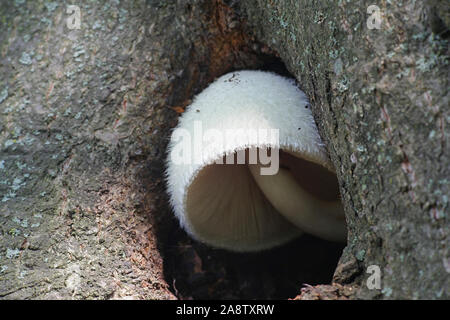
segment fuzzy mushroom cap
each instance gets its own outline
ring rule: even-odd
[[[167,186],[174,212],[181,225],[193,238],[210,245],[235,251],[255,251],[269,248],[285,243],[306,231],[331,240],[345,238],[345,223],[335,175],[319,135],[305,94],[297,88],[294,81],[269,72],[255,71],[237,71],[220,77],[196,97],[180,118],[169,142],[167,168]],[[274,175],[261,175],[261,169],[271,166],[261,164],[260,158],[256,164],[247,164],[252,151],[269,150],[273,155],[279,149],[280,166],[278,173]],[[226,159],[245,149],[245,164],[226,164]],[[258,134],[256,138],[251,132],[274,132],[270,129],[277,129],[279,136],[276,142],[271,134]],[[218,134],[228,138],[231,131],[235,139],[225,139],[222,144],[215,138]],[[187,154],[190,161],[179,161],[180,157]],[[297,220],[297,216],[306,217],[307,224],[303,218]]]

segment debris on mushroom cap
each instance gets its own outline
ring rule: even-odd
[[[193,238],[211,245],[236,251],[253,251],[265,249],[282,244],[296,237],[304,231],[331,240],[345,239],[346,227],[333,167],[329,160],[317,130],[310,108],[305,108],[309,103],[304,93],[297,88],[294,81],[269,72],[257,71],[237,71],[220,77],[196,97],[180,118],[178,126],[174,129],[168,149],[167,184],[171,204],[181,225]],[[276,159],[282,168],[276,168],[275,175],[260,175],[270,169]],[[261,150],[267,151],[272,163],[262,165]],[[228,164],[230,159],[239,159],[239,154],[244,156],[242,164]],[[233,138],[221,140],[217,137],[228,137],[231,132]],[[256,154],[257,163],[249,161]],[[283,150],[281,159],[278,150]]]

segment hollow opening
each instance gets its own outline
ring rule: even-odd
[[[168,235],[161,240],[165,277],[171,291],[180,299],[284,299],[293,298],[300,293],[300,289],[305,285],[329,284],[346,243],[323,240],[307,233],[298,234],[297,229],[292,230],[289,222],[284,218],[279,216],[276,218],[272,217],[272,230],[274,234],[284,229],[284,239],[273,240],[281,244],[270,249],[257,248],[261,251],[247,252],[235,252],[207,245],[192,239],[179,225],[174,217],[165,232]],[[247,200],[250,193],[253,198],[264,198],[252,178],[247,165],[220,165],[219,169],[214,164],[202,171],[192,185],[192,192],[204,185],[210,186],[204,190],[203,197],[191,198],[192,204],[200,207],[216,202],[221,207],[243,205],[243,211],[252,209]],[[339,188],[335,175],[322,167],[310,161],[298,159],[280,149],[280,168],[288,171],[306,192],[327,202],[340,201]],[[260,54],[258,63],[244,68],[239,66],[226,72],[242,69],[255,69],[275,72],[286,77],[294,78],[289,72],[282,61],[274,55]],[[204,219],[203,232],[219,234],[232,227],[223,223],[222,216],[200,215],[200,219]],[[235,199],[233,203],[220,203],[221,200],[213,195],[230,193],[227,199]],[[262,207],[262,215],[269,215],[274,209],[270,202]],[[241,188],[225,188],[219,183],[224,181],[230,184],[237,185]],[[254,242],[258,242],[258,237],[255,232]],[[204,88],[205,84],[200,84],[198,88]],[[242,229],[236,236],[242,236]],[[201,180],[208,180],[203,184]],[[211,197],[204,197],[209,193]]]

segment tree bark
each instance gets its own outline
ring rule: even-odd
[[[335,282],[360,284],[357,298],[448,298],[450,287],[450,258],[448,248],[448,204],[450,168],[448,150],[449,99],[448,82],[448,42],[441,37],[448,36],[448,5],[443,2],[412,1],[380,2],[381,24],[379,29],[369,29],[371,15],[366,10],[374,1],[267,1],[252,0],[243,3],[251,28],[259,39],[280,53],[282,59],[310,98],[316,121],[336,168],[348,224],[348,243],[335,275]],[[366,285],[369,275],[365,272],[370,265],[377,265],[381,271],[381,290],[370,290]]]
[[[216,77],[233,70],[245,68],[265,68],[278,55],[310,98],[314,115],[337,171],[349,229],[348,243],[335,274],[335,281],[359,289],[353,291],[336,287],[351,298],[448,298],[450,259],[448,251],[448,217],[449,171],[447,126],[450,119],[448,104],[448,48],[445,40],[449,25],[445,7],[440,2],[410,1],[380,5],[382,20],[381,29],[368,29],[366,24],[368,1],[222,1],[112,1],[80,2],[80,29],[69,29],[67,19],[74,18],[63,2],[31,1],[1,1],[0,17],[0,297],[6,299],[104,299],[113,298],[170,299],[187,297],[178,293],[175,277],[168,276],[168,269],[184,267],[177,264],[184,254],[198,263],[192,269],[201,269],[203,292],[192,296],[211,296],[211,281],[217,289],[225,283],[236,292],[227,296],[224,288],[217,297],[252,297],[256,291],[249,290],[248,282],[260,284],[275,277],[266,270],[253,279],[243,279],[235,267],[218,268],[225,261],[236,259],[245,265],[273,258],[270,253],[254,258],[232,256],[194,243],[180,232],[168,206],[164,185],[164,162],[170,129],[176,125],[178,115],[194,96]],[[365,284],[368,265],[379,265],[382,273],[381,290],[369,290]],[[220,281],[221,273],[237,275],[235,280]],[[291,280],[299,294],[301,282]],[[289,248],[288,258],[299,247]]]
[[[0,296],[9,299],[57,299],[126,298],[174,299],[164,278],[162,258],[158,248],[157,231],[168,212],[161,209],[163,160],[168,130],[177,113],[167,107],[169,100],[178,96],[172,90],[178,74],[184,70],[184,62],[189,55],[190,44],[183,39],[181,26],[193,28],[199,37],[199,31],[184,23],[187,16],[182,7],[142,1],[124,2],[114,1],[80,2],[81,29],[68,29],[67,20],[73,15],[67,13],[67,5],[61,2],[23,1],[1,1],[1,92],[1,185]],[[188,21],[192,24],[201,22],[198,9]]]

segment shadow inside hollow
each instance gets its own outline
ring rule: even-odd
[[[159,161],[148,162],[146,166],[147,172],[140,177],[151,185],[158,181],[153,187],[147,187],[154,204],[153,216],[156,220],[155,229],[159,250],[163,258],[165,280],[169,285],[172,292],[180,299],[282,299],[293,298],[297,295],[304,284],[329,284],[345,244],[329,242],[306,234],[293,241],[280,247],[256,253],[235,253],[206,246],[190,238],[180,227],[169,205],[163,177],[165,155],[159,155]],[[186,71],[175,85],[174,92],[180,93],[169,99],[171,105],[185,105],[186,96],[192,97],[193,92],[198,92],[207,85],[195,77],[199,73]],[[245,68],[241,68],[236,65],[236,69],[253,69],[272,71],[281,75],[293,78],[279,58],[271,55],[262,55],[257,58],[259,62]],[[170,132],[166,132],[163,145],[167,144]],[[195,88],[190,86],[192,82],[198,83]]]
[[[322,240],[308,235],[304,235],[286,245],[269,250],[255,253],[235,253],[223,250],[210,248],[189,238],[186,233],[174,224],[170,239],[165,248],[165,276],[173,292],[181,299],[282,299],[293,298],[300,293],[301,287],[305,284],[313,285],[330,283],[339,258],[345,245]]]

